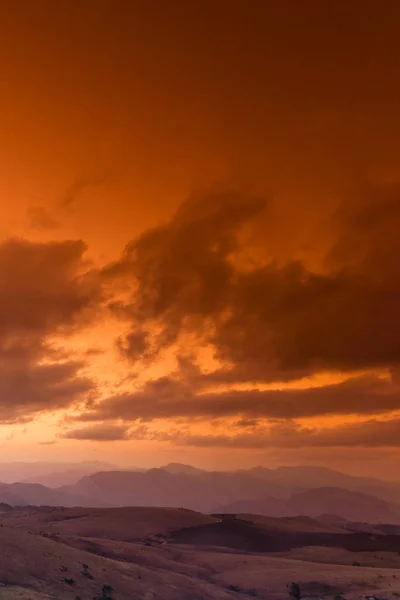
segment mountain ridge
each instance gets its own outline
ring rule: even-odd
[[[292,517],[303,515],[315,518],[331,514],[346,521],[373,523],[400,523],[400,485],[373,479],[353,477],[330,469],[306,467],[285,467],[274,470],[261,467],[247,470],[227,471],[206,471],[178,463],[171,463],[164,467],[145,470],[104,470],[85,475],[72,484],[51,488],[38,483],[0,483],[0,501],[12,505],[37,505],[97,507],[145,506],[164,507],[181,507],[206,513],[252,513],[275,517]]]

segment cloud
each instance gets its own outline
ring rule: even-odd
[[[326,256],[323,270],[313,271],[304,262],[292,260],[280,263],[251,254],[251,248],[243,248],[242,239],[249,240],[252,224],[268,217],[269,204],[264,200],[226,191],[195,195],[184,202],[169,223],[145,232],[127,245],[122,257],[102,270],[101,277],[114,292],[108,308],[129,325],[129,332],[118,338],[117,345],[122,356],[131,361],[156,361],[167,348],[177,353],[179,368],[175,373],[146,382],[142,388],[113,395],[91,404],[91,408],[73,418],[78,421],[89,422],[122,420],[127,427],[138,421],[237,418],[235,443],[229,436],[227,443],[265,445],[265,435],[258,436],[258,420],[281,421],[335,415],[383,415],[400,409],[398,381],[396,377],[400,362],[400,235],[400,187],[392,186],[370,190],[361,201],[341,211],[334,217],[338,233],[336,241]],[[311,376],[322,371],[341,371],[348,380],[341,383],[306,389],[262,390],[259,384],[267,382],[285,382]],[[339,443],[333,435],[296,429],[285,437],[280,430],[276,445]],[[213,371],[201,371],[196,353],[201,348],[210,349],[219,366]],[[388,380],[368,375],[369,371],[378,369],[393,373]],[[210,444],[226,438],[205,436],[204,443]],[[252,433],[246,433],[245,424],[254,422]],[[249,390],[238,389],[237,383],[246,383]],[[365,371],[363,377],[354,377],[353,372]],[[124,293],[121,298],[117,292],[121,283]],[[353,443],[362,438],[358,432]],[[188,443],[196,441],[189,434]],[[267,445],[272,443],[270,430]],[[348,430],[342,429],[345,440]]]
[[[301,425],[290,419],[279,421],[271,421],[266,424],[252,420],[236,422],[230,433],[194,433],[188,420],[186,425],[175,426],[167,430],[158,430],[144,424],[137,425],[100,423],[70,430],[58,437],[82,440],[108,441],[117,440],[141,440],[167,442],[179,446],[212,448],[214,447],[238,449],[281,449],[286,450],[314,448],[356,448],[360,449],[375,448],[400,448],[400,416],[385,420],[371,419],[366,421],[349,423],[330,427],[307,426]]]
[[[94,389],[94,383],[89,378],[78,374],[85,364],[74,361],[59,362],[52,364],[39,364],[34,360],[19,359],[10,366],[6,360],[0,366],[0,378],[1,382],[0,395],[0,423],[23,422],[30,419],[36,413],[44,411],[54,411],[68,407],[76,402],[85,398],[86,394]]]
[[[218,434],[214,435],[210,434],[200,435],[185,431],[181,432],[176,430],[164,436],[165,439],[177,444],[188,446],[207,447],[223,447],[243,449],[256,449],[283,448],[292,449],[312,447],[367,448],[400,447],[400,417],[385,421],[372,420],[361,423],[352,423],[330,428],[320,428],[302,427],[291,422],[265,427],[253,427],[235,435]]]
[[[148,421],[157,419],[196,418],[210,419],[237,416],[246,419],[264,418],[271,419],[295,419],[321,416],[358,414],[363,415],[384,413],[400,409],[400,396],[398,387],[393,385],[391,381],[373,377],[358,377],[340,383],[303,389],[263,390],[258,389],[219,391],[213,392],[201,391],[197,393],[192,389],[191,381],[181,381],[166,376],[147,382],[142,389],[134,392],[111,396],[76,418],[80,420],[111,420],[119,418],[129,421],[141,420]]]
[[[98,188],[114,180],[115,176],[116,175],[109,172],[105,172],[100,174],[88,176],[88,175],[76,177],[72,183],[67,189],[61,201],[61,208],[67,209],[76,203],[85,190],[92,188]]]
[[[29,335],[40,337],[49,332],[53,332],[58,329],[71,327],[89,306],[95,301],[99,292],[96,281],[92,277],[85,264],[83,257],[86,248],[82,241],[73,241],[42,243],[36,243],[18,239],[12,239],[0,244],[0,346],[7,347],[13,338],[20,340]]]
[[[29,418],[38,412],[70,406],[91,394],[87,410],[73,419],[89,423],[104,420],[108,429],[116,419],[125,421],[113,433],[133,436],[132,422],[160,419],[213,419],[237,417],[237,423],[257,423],[259,419],[284,420],[335,415],[376,415],[400,409],[397,376],[400,360],[400,318],[398,309],[400,298],[400,241],[397,233],[400,222],[400,191],[396,186],[376,189],[356,208],[340,213],[340,231],[321,271],[314,271],[301,261],[278,262],[251,254],[251,247],[243,248],[242,239],[248,240],[253,222],[268,217],[269,203],[262,199],[225,191],[195,195],[184,202],[169,223],[147,231],[129,243],[120,259],[99,271],[89,269],[84,259],[85,245],[79,241],[43,244],[11,239],[0,244],[0,375],[4,383],[0,395],[0,420],[7,422]],[[102,284],[107,291],[111,313],[123,321],[129,331],[116,340],[121,355],[133,363],[158,360],[164,350],[173,350],[178,358],[179,369],[170,375],[146,382],[141,389],[130,390],[95,401],[93,393],[96,384],[83,374],[86,363],[55,354],[48,341],[52,335],[66,335],[92,321],[102,302]],[[347,371],[347,382],[308,389],[262,390],[259,383],[291,381],[323,371]],[[201,371],[196,353],[202,348],[212,352],[219,366],[213,371]],[[353,378],[353,371],[389,370],[394,376],[386,380],[369,376]],[[237,383],[246,383],[249,390],[238,389]],[[78,431],[91,435],[88,427]]]
[[[85,322],[85,314],[100,295],[97,283],[88,269],[83,257],[85,247],[82,242],[36,243],[18,239],[11,239],[0,244],[0,420],[4,423],[28,420],[40,411],[51,411],[70,406],[75,402],[82,399],[94,389],[94,383],[81,373],[85,363],[61,355],[49,344],[49,337],[58,334],[68,335]]]
[[[133,282],[134,292],[129,303],[114,303],[112,307],[117,314],[131,320],[132,331],[120,345],[125,355],[137,360],[139,349],[155,358],[161,349],[173,345],[185,329],[194,332],[200,339],[210,337],[203,326],[208,323],[210,328],[230,306],[233,281],[237,275],[235,268],[228,258],[239,250],[238,233],[245,224],[263,210],[266,202],[258,198],[244,198],[238,194],[219,193],[209,196],[195,196],[184,202],[169,225],[149,230],[127,245],[122,259],[104,270],[104,275],[108,277],[122,277]],[[155,325],[159,332],[156,336],[150,335]]]
[[[128,428],[127,426],[106,423],[104,424],[97,424],[70,430],[65,433],[60,435],[59,437],[78,440],[101,441],[117,441],[130,439]]]
[[[260,199],[227,192],[194,197],[185,202],[168,224],[146,232],[128,245],[121,260],[105,269],[104,275],[130,280],[134,292],[128,302],[114,302],[112,309],[131,323],[131,333],[119,344],[123,354],[135,361],[142,355],[156,358],[161,350],[183,344],[185,333],[195,337],[198,345],[211,345],[217,359],[226,366],[214,377],[231,381],[271,381],[296,379],[322,370],[345,371],[392,367],[400,361],[400,318],[398,310],[400,299],[400,244],[397,232],[400,225],[400,188],[377,189],[353,214],[341,215],[341,226],[337,241],[327,257],[324,272],[314,272],[299,260],[278,264],[272,260],[260,262],[256,257],[247,255],[241,244],[241,233],[269,207]]]

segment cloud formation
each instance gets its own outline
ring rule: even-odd
[[[117,441],[130,439],[130,438],[127,426],[106,423],[104,424],[101,423],[67,431],[58,437],[69,439],[97,441]]]
[[[263,448],[284,448],[331,447],[358,448],[400,447],[399,433],[400,429],[400,417],[386,421],[370,420],[366,422],[345,424],[340,426],[320,428],[302,427],[293,423],[284,423],[272,426],[268,428],[262,427],[253,427],[233,435],[217,434],[198,435],[186,432],[173,431],[164,438],[186,446],[211,447],[224,447],[248,449]]]
[[[373,419],[329,427],[315,427],[300,425],[290,419],[262,424],[254,421],[246,423],[242,418],[230,427],[230,433],[213,432],[197,433],[192,431],[189,424],[177,426],[165,431],[154,429],[147,424],[137,425],[100,423],[83,427],[71,429],[59,437],[82,440],[102,441],[141,440],[168,442],[176,445],[208,448],[257,449],[276,449],[321,448],[400,448],[400,441],[398,433],[400,429],[400,416],[391,419],[383,420]]]
[[[281,263],[252,253],[251,245],[243,247],[243,239],[250,240],[252,224],[261,218],[268,219],[269,204],[265,200],[225,191],[193,196],[182,205],[169,223],[145,232],[129,243],[120,259],[98,271],[89,269],[84,259],[85,245],[80,241],[40,244],[13,239],[0,244],[0,374],[3,384],[0,394],[0,421],[24,420],[39,412],[71,406],[94,391],[95,383],[82,374],[86,364],[71,357],[59,357],[48,341],[54,335],[65,336],[97,318],[107,288],[107,303],[113,317],[121,319],[128,332],[117,337],[117,347],[121,356],[132,364],[156,362],[165,350],[176,351],[179,368],[168,375],[145,381],[141,388],[129,389],[129,365],[123,391],[95,398],[73,420],[90,424],[68,432],[64,436],[82,439],[131,439],[149,435],[139,422],[236,418],[240,426],[234,443],[268,444],[285,445],[284,439],[312,445],[337,444],[335,436],[297,429],[273,442],[272,428],[266,439],[257,426],[258,420],[284,422],[336,415],[382,415],[400,410],[398,379],[400,356],[400,268],[399,259],[400,189],[396,186],[374,190],[358,205],[340,213],[337,239],[324,260],[324,270],[314,271],[300,260]],[[262,389],[262,383],[287,382],[323,372],[342,371],[345,382],[304,389]],[[213,371],[198,362],[198,350],[210,348],[218,366]],[[370,375],[371,370],[386,372],[386,378]],[[188,444],[207,442],[187,435]],[[378,430],[375,422],[369,431]],[[348,430],[342,429],[344,441]]]
[[[15,239],[3,242],[0,246],[0,420],[4,423],[27,420],[39,412],[65,408],[82,398],[94,387],[94,383],[80,373],[84,363],[60,355],[49,342],[49,336],[59,333],[67,335],[83,322],[85,312],[95,300],[99,292],[96,284],[86,267],[83,258],[85,247],[82,242],[36,243]]]
[[[265,210],[265,201],[224,192],[193,198],[183,204],[170,223],[145,233],[128,245],[121,260],[106,271],[131,280],[134,291],[129,302],[115,304],[114,309],[131,321],[132,331],[121,344],[125,355],[136,361],[141,353],[155,358],[162,349],[178,344],[185,332],[196,336],[199,343],[212,344],[216,358],[229,366],[231,380],[268,381],[294,379],[323,370],[353,370],[391,367],[400,361],[400,320],[397,309],[400,298],[399,244],[396,227],[400,222],[400,189],[392,188],[371,199],[354,214],[345,216],[337,243],[327,258],[325,272],[313,272],[298,260],[279,265],[272,260],[262,263],[246,258],[240,244],[241,232]]]
[[[238,416],[245,418],[294,419],[322,416],[359,414],[363,415],[384,413],[400,409],[400,398],[399,389],[393,386],[390,380],[385,380],[375,377],[363,377],[347,380],[341,383],[303,389],[263,390],[258,389],[221,391],[196,393],[192,389],[190,381],[179,381],[167,376],[147,382],[142,389],[131,393],[125,393],[105,399],[94,408],[80,415],[78,420],[112,420],[120,418],[130,421],[138,420],[151,421],[156,419],[199,418],[205,419]]]

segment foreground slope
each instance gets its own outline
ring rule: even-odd
[[[69,599],[74,600],[78,597],[89,600],[101,598],[103,588],[112,592],[112,598],[131,600],[135,598],[151,599],[182,600],[192,598],[196,600],[232,600],[239,596],[217,584],[186,576],[179,573],[165,571],[155,568],[140,566],[127,562],[114,560],[83,551],[41,536],[10,527],[4,526],[0,528],[0,598]]]
[[[287,585],[294,581],[300,582],[303,593],[332,598],[340,593],[351,600],[370,594],[377,594],[394,600],[400,594],[399,559],[400,536],[376,536],[360,533],[343,532],[340,527],[324,524],[307,517],[277,519],[256,515],[241,515],[239,519],[233,517],[211,516],[180,509],[146,508],[113,509],[5,508],[0,519],[0,585],[0,598],[28,600],[100,600],[104,585],[111,591],[113,600],[247,600],[281,600],[288,598]],[[386,545],[384,552],[378,548],[381,544]],[[362,567],[353,566],[355,561]]]

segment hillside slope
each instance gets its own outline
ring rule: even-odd
[[[2,526],[0,530],[0,597],[6,599],[16,598],[56,599],[74,600],[78,597],[84,599],[101,598],[103,588],[112,592],[113,598],[124,600],[136,598],[175,600],[184,600],[189,597],[195,600],[232,600],[240,596],[212,583],[180,574],[114,560],[92,554],[57,542],[39,535],[32,534],[10,527]]]

